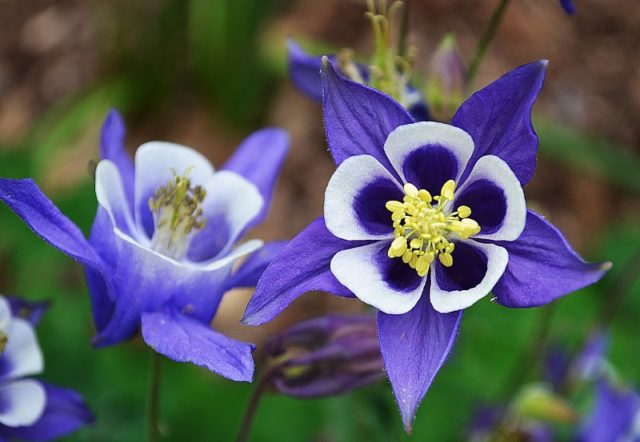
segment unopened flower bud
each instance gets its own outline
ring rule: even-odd
[[[270,379],[275,389],[286,395],[302,398],[310,398],[342,394],[383,379],[385,374],[376,331],[376,317],[371,315],[343,316],[328,315],[299,323],[269,340],[265,346],[273,367]]]
[[[440,121],[448,122],[464,99],[464,81],[466,73],[464,62],[458,50],[454,34],[448,34],[441,42],[430,63],[427,87],[427,100],[429,103],[431,112]]]

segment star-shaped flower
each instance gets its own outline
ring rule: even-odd
[[[344,78],[326,61],[322,73],[326,135],[337,169],[326,187],[324,214],[292,240],[264,273],[246,310],[244,322],[256,325],[271,320],[299,295],[311,290],[323,290],[342,296],[353,296],[378,309],[378,335],[385,364],[407,431],[411,428],[418,405],[451,350],[459,329],[463,310],[492,292],[498,303],[512,308],[538,306],[601,279],[610,264],[587,264],[570,247],[559,231],[538,214],[526,209],[522,187],[533,177],[538,143],[529,115],[543,81],[547,62],[536,62],[516,69],[470,97],[458,110],[450,125],[432,122],[416,122],[400,104],[382,93]]]

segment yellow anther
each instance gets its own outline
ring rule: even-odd
[[[400,257],[404,254],[407,249],[407,239],[403,236],[394,239],[388,251],[388,256],[392,258],[395,257]]]
[[[456,185],[454,181],[453,180],[449,180],[442,185],[441,193],[442,197],[447,200],[452,200],[454,195]]]
[[[457,212],[459,217],[463,219],[466,218],[468,218],[471,214],[471,210],[468,206],[462,205],[457,208]]]
[[[416,270],[418,274],[422,277],[426,275],[429,269],[430,265],[429,261],[426,259],[424,255],[422,255],[417,259],[416,264]]]
[[[393,201],[388,201],[385,205],[385,206],[389,211],[394,212],[402,210],[404,209],[403,203],[398,201],[392,200]]]
[[[394,234],[394,238],[388,250],[388,256],[392,258],[400,258],[421,276],[426,276],[432,263],[437,256],[442,265],[449,267],[453,265],[453,253],[455,249],[455,243],[451,240],[466,239],[480,232],[480,226],[476,221],[470,218],[471,210],[468,206],[459,206],[455,212],[448,212],[446,202],[454,199],[456,185],[453,180],[449,180],[442,186],[441,194],[434,197],[425,189],[420,189],[409,183],[405,184],[402,202],[394,200],[388,201],[385,206],[391,213]]]
[[[414,198],[418,196],[419,192],[419,191],[415,185],[408,183],[407,182],[404,186],[404,190],[406,194],[405,199],[407,196],[413,199]]]
[[[451,267],[453,264],[453,258],[451,254],[446,252],[444,253],[440,253],[438,256],[440,263],[446,267]]]
[[[430,193],[426,190],[423,189],[419,190],[418,195],[421,201],[428,203],[429,203],[432,201],[432,197]]]

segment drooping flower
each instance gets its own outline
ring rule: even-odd
[[[244,323],[257,325],[272,320],[292,301],[309,290],[323,290],[342,296],[355,296],[378,309],[378,334],[385,366],[400,408],[406,430],[410,431],[417,407],[454,344],[463,311],[492,291],[498,303],[515,308],[538,306],[599,280],[611,264],[588,264],[579,257],[556,228],[539,215],[526,209],[522,188],[534,174],[538,140],[531,123],[531,109],[542,84],[547,62],[538,62],[517,68],[464,101],[449,125],[431,122],[416,123],[401,105],[385,94],[342,77],[329,62],[323,66],[324,118],[328,144],[338,168],[327,186],[324,214],[289,243],[264,273],[245,312]]]
[[[378,382],[384,378],[383,363],[377,338],[375,315],[329,315],[301,322],[268,340],[265,345],[265,350],[269,357],[271,384],[280,392],[290,396],[302,398],[313,398],[346,393],[355,389]]]
[[[0,295],[0,405],[0,440],[16,439],[30,441],[52,440],[64,436],[93,421],[93,416],[78,393],[36,380],[30,377],[40,374],[44,367],[43,358],[34,329],[39,317],[35,316],[22,317],[26,310],[13,308],[19,304],[23,307],[30,304],[13,297],[11,303]]]
[[[572,15],[575,13],[575,5],[573,4],[573,0],[560,0],[561,5],[566,12],[567,14]]]
[[[397,44],[394,40],[394,24],[403,5],[401,1],[393,1],[387,9],[384,1],[377,9],[376,2],[371,1],[366,15],[371,22],[374,36],[374,54],[371,65],[355,62],[352,51],[346,49],[328,57],[338,71],[347,78],[362,84],[366,84],[393,97],[408,110],[417,121],[432,120],[427,103],[420,91],[411,85],[413,59],[411,54],[399,53]],[[316,101],[322,101],[322,85],[320,75],[322,56],[312,56],[303,51],[295,41],[289,39],[287,43],[289,63],[289,72],[293,83],[303,94]]]
[[[221,170],[216,172],[206,158],[191,148],[164,142],[147,142],[137,150],[134,164],[123,146],[125,131],[120,115],[113,110],[107,118],[102,132],[100,161],[94,175],[98,209],[88,242],[74,224],[61,213],[30,179],[0,179],[0,197],[32,230],[54,246],[84,265],[97,333],[94,344],[98,346],[112,345],[129,338],[140,328],[147,344],[159,353],[177,361],[192,362],[233,380],[250,381],[253,373],[252,345],[231,339],[211,329],[210,324],[224,292],[234,287],[252,286],[283,243],[273,243],[263,247],[261,241],[254,239],[234,247],[248,230],[265,217],[277,176],[288,149],[288,137],[280,129],[264,129],[247,138]],[[249,256],[244,264],[234,272],[234,265],[242,256]]]

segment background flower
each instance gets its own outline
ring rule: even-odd
[[[43,358],[34,330],[39,318],[31,316],[26,318],[20,317],[28,304],[38,310],[40,307],[13,297],[10,303],[0,295],[0,368],[0,401],[3,405],[0,414],[0,438],[34,441],[51,440],[64,436],[93,421],[93,416],[78,393],[29,378],[42,373],[44,366]]]
[[[238,258],[253,253],[262,246],[262,242],[253,240],[233,248],[238,239],[251,227],[264,218],[278,172],[288,148],[287,136],[279,129],[266,129],[247,139],[220,172],[215,173],[209,161],[189,147],[157,142],[144,144],[136,153],[135,166],[123,148],[124,126],[118,112],[112,111],[107,118],[102,133],[102,160],[97,164],[95,188],[99,206],[88,243],[75,225],[54,206],[31,180],[0,180],[0,198],[45,240],[84,265],[98,334],[94,340],[95,345],[112,345],[130,337],[141,327],[144,340],[158,352],[178,361],[196,363],[230,379],[249,381],[253,376],[252,345],[233,340],[211,329],[209,325],[225,291],[236,286],[250,286],[281,244],[275,243],[247,260],[251,271],[243,270],[232,276],[232,266]]]

